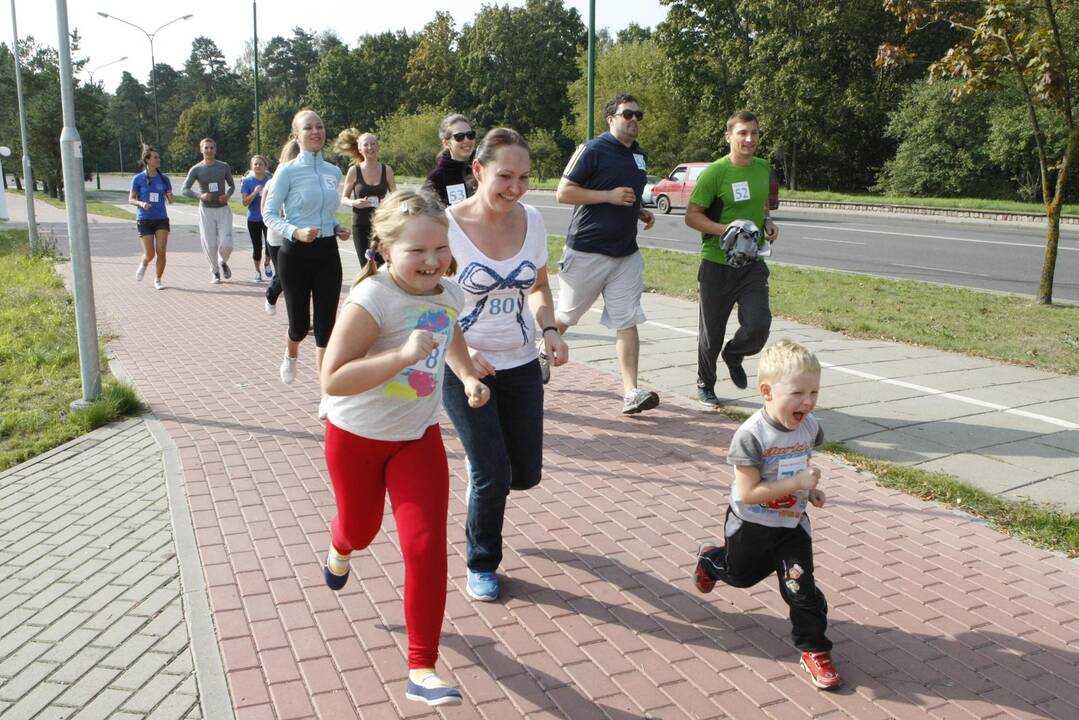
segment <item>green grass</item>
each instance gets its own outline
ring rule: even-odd
[[[951,209],[997,210],[1045,214],[1045,207],[1040,203],[1035,203],[994,199],[962,198],[911,197],[884,195],[868,193],[842,193],[826,191],[796,191],[781,189],[780,194],[781,199],[865,203],[888,205],[910,205]],[[1062,209],[1064,215],[1079,215],[1079,204],[1065,204]]]
[[[1041,305],[1030,299],[911,281],[885,279],[850,273],[785,266],[772,263],[770,285],[772,310],[775,315],[854,337],[889,340],[992,359],[1067,374],[1079,374],[1079,305]],[[642,247],[645,263],[645,286],[651,292],[693,300],[697,298],[698,255]],[[563,239],[549,236],[549,272],[556,272]]]
[[[133,206],[130,211],[120,208],[108,203],[92,200],[87,200],[86,205],[87,213],[103,216],[126,219],[133,219],[135,215],[135,209]],[[64,201],[51,197],[46,193],[39,191],[34,193],[35,198],[41,200],[54,207],[61,209],[66,209],[66,205]]]
[[[1031,544],[1064,553],[1070,557],[1079,557],[1079,513],[1068,513],[1030,503],[1003,499],[983,490],[972,487],[945,473],[927,471],[877,460],[849,450],[841,443],[827,443],[820,449],[842,457],[848,464],[874,474],[882,486],[898,489],[908,494],[927,500],[937,502],[986,520],[993,527],[1007,534],[1018,537]]]
[[[0,230],[0,406],[4,409],[0,421],[0,471],[72,439],[94,428],[140,411],[141,406],[133,389],[105,376],[102,396],[90,406],[72,413],[68,403],[82,396],[73,301],[53,267],[58,258],[47,256],[30,257],[26,230]]]

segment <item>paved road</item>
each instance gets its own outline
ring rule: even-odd
[[[909,279],[1032,296],[1037,294],[1045,246],[1045,228],[987,221],[933,220],[781,207],[775,214],[783,232],[772,261],[778,263],[857,272],[901,279]],[[1079,302],[1079,229],[1062,229],[1054,287],[1054,299]],[[699,246],[699,234],[686,227],[680,210],[667,216],[659,215],[654,229],[639,236],[641,245],[697,253]],[[568,226],[572,206],[559,205],[550,191],[529,192],[526,201],[541,210],[550,233],[563,234]],[[125,189],[131,178],[102,175],[102,189]]]
[[[1045,245],[1045,228],[986,222],[946,222],[918,219],[782,207],[774,213],[782,233],[770,262],[873,274],[886,277],[924,281],[1033,296],[1037,293]],[[681,210],[659,217],[653,230],[639,234],[641,245],[697,253],[700,234],[685,226]],[[1079,232],[1069,229],[1062,232],[1057,264],[1054,298],[1079,302]],[[572,207],[559,205],[550,192],[529,194],[528,202],[540,208],[551,233],[565,233]]]

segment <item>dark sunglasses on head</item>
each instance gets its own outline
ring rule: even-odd
[[[463,132],[453,133],[451,137],[458,142],[463,142],[466,138],[473,141],[476,137],[476,132],[473,130],[469,130],[471,131]]]
[[[644,115],[643,111],[637,110],[624,109],[620,112],[614,113],[620,116],[627,121],[635,117],[639,121],[643,119]]]

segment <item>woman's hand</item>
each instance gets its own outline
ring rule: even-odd
[[[824,507],[826,498],[824,490],[814,489],[809,492],[808,497],[808,501],[817,508]]]
[[[351,237],[351,231],[341,226],[338,226],[335,230],[336,235],[340,241],[348,241]]]
[[[319,227],[315,226],[311,227],[303,228],[297,228],[293,233],[293,239],[299,242],[311,243],[318,237]]]
[[[476,372],[478,378],[482,378],[487,376],[496,374],[496,369],[482,353],[475,349],[469,348],[469,355]]]
[[[567,344],[561,334],[554,331],[547,331],[543,333],[545,352],[550,359],[552,366],[561,366],[568,362],[569,358],[569,349]]]

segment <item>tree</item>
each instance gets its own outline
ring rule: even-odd
[[[543,180],[555,177],[559,177],[564,166],[561,149],[553,132],[543,129],[536,129],[526,137],[530,147],[531,171],[531,177],[538,180]]]
[[[653,31],[649,28],[643,27],[634,22],[632,22],[621,30],[616,33],[616,41],[620,43],[633,42],[643,42],[651,40],[653,36]]]
[[[32,36],[19,42],[19,50],[28,128],[29,153],[32,158],[35,179],[41,181],[51,195],[56,196],[64,184],[59,140],[64,125],[59,80],[59,55],[54,48],[38,45]],[[75,85],[74,100],[83,146],[83,164],[86,171],[91,173],[111,141],[105,96],[100,88]],[[4,54],[0,63],[0,105],[11,110],[0,114],[0,131],[4,132],[5,144],[11,145],[16,156],[22,155],[14,74],[14,63],[10,55]],[[78,51],[78,34],[73,32],[70,46],[73,53]],[[8,169],[21,177],[21,163],[12,163]],[[80,66],[85,61],[73,60],[73,66]],[[5,51],[10,49],[6,46],[0,46]]]
[[[276,167],[278,152],[288,139],[291,133],[291,122],[294,115],[300,109],[298,104],[283,96],[274,96],[265,101],[260,103],[260,128],[263,141],[263,154],[267,156],[271,169]],[[256,153],[254,131],[252,127],[249,139],[248,151],[251,156]]]
[[[204,36],[197,36],[192,43],[192,50],[184,65],[185,90],[190,98],[207,100],[222,97],[235,97],[239,92],[239,79],[228,67],[223,54],[214,41]]]
[[[269,94],[277,94],[293,98],[303,98],[308,90],[308,74],[315,68],[319,61],[319,40],[316,34],[297,26],[293,28],[293,36],[287,39],[280,36],[272,37],[260,55],[261,64],[260,71],[264,76]]]
[[[465,79],[461,71],[457,47],[461,34],[455,29],[453,18],[449,12],[437,11],[435,17],[414,38],[415,46],[409,56],[404,80],[406,88],[405,103],[410,110],[426,105],[448,109],[460,106],[465,93]]]
[[[1051,304],[1059,237],[1060,215],[1072,166],[1079,151],[1079,127],[1075,120],[1077,98],[1073,90],[1079,41],[1079,7],[1074,3],[1056,4],[1051,0],[1023,3],[1006,0],[987,0],[981,3],[943,3],[930,0],[885,0],[885,6],[906,23],[906,33],[916,33],[921,26],[940,23],[962,32],[962,38],[930,66],[933,79],[952,78],[959,80],[956,96],[972,95],[1009,87],[1021,94],[1028,110],[1038,160],[1041,194],[1046,210],[1048,229],[1038,299],[1040,303]],[[914,60],[912,50],[887,43],[880,48],[878,60],[882,66],[891,67]],[[1044,123],[1053,115],[1062,119],[1067,141],[1058,151],[1050,145]]]
[[[203,137],[213,138],[217,145],[217,158],[228,163],[234,168],[240,170],[247,166],[247,142],[252,126],[252,117],[248,106],[244,101],[228,98],[220,98],[213,100],[202,100],[195,103],[181,114],[170,147],[172,166],[178,170],[184,169],[201,159],[199,143]]]
[[[754,5],[740,0],[660,0],[669,7],[667,18],[656,27],[655,38],[667,57],[677,96],[687,107],[691,119],[689,124],[702,139],[702,144],[714,148],[722,147],[726,118],[741,105],[741,94],[750,70]]]
[[[649,155],[650,171],[661,168],[665,170],[682,161],[708,160],[714,158],[715,146],[710,147],[691,134],[688,124],[688,109],[675,91],[664,52],[653,40],[640,43],[615,43],[596,55],[594,124],[597,132],[604,132],[608,129],[602,109],[607,100],[618,94],[629,93],[637,97],[645,114],[638,140]],[[585,108],[587,94],[586,79],[583,75],[586,57],[583,51],[578,61],[582,70],[582,76],[569,86],[568,95],[574,107]],[[574,125],[567,129],[569,135],[580,141],[585,140],[587,118],[581,113],[576,116]]]
[[[303,102],[320,113],[330,135],[350,126],[365,130],[373,128],[379,119],[396,111],[401,103],[404,90],[404,74],[414,42],[405,32],[399,31],[362,36],[359,46],[348,52],[340,48],[332,49],[323,56],[311,74],[308,92]]]
[[[885,163],[879,178],[879,189],[892,194],[915,196],[988,196],[999,195],[1006,190],[1001,174],[986,152],[986,143],[992,99],[986,96],[959,106],[951,102],[950,94],[957,83],[928,83],[923,81],[914,85],[891,119],[886,133],[899,144],[894,158]]]
[[[142,143],[153,144],[154,126],[153,101],[150,91],[128,72],[124,71],[119,85],[109,104],[109,112],[115,136],[120,142],[115,148],[117,152],[117,162],[103,163],[102,168],[120,167],[119,156],[122,152],[122,164],[125,171],[136,167],[140,160],[140,147]]]
[[[401,110],[382,119],[376,128],[382,147],[381,155],[385,162],[393,166],[398,175],[426,176],[434,166],[435,157],[442,148],[436,131],[444,112],[437,108],[422,108],[416,112]]]
[[[460,42],[461,73],[468,79],[468,104],[473,108],[471,120],[481,127],[507,125],[526,133],[536,128],[557,131],[571,108],[564,88],[581,74],[576,57],[586,41],[586,30],[576,9],[566,9],[561,0],[528,0],[523,7],[489,5],[482,8],[472,23],[464,28]]]
[[[901,37],[901,25],[884,10],[879,0],[841,0],[823,5],[802,0],[754,0],[749,72],[742,94],[742,105],[759,114],[765,150],[783,166],[787,186],[794,190],[803,185],[841,189],[862,189],[872,183],[879,168],[890,155],[894,146],[881,140],[888,121],[888,112],[898,104],[902,88],[897,80],[881,74],[873,65],[880,42]],[[725,120],[736,107],[721,115]]]

